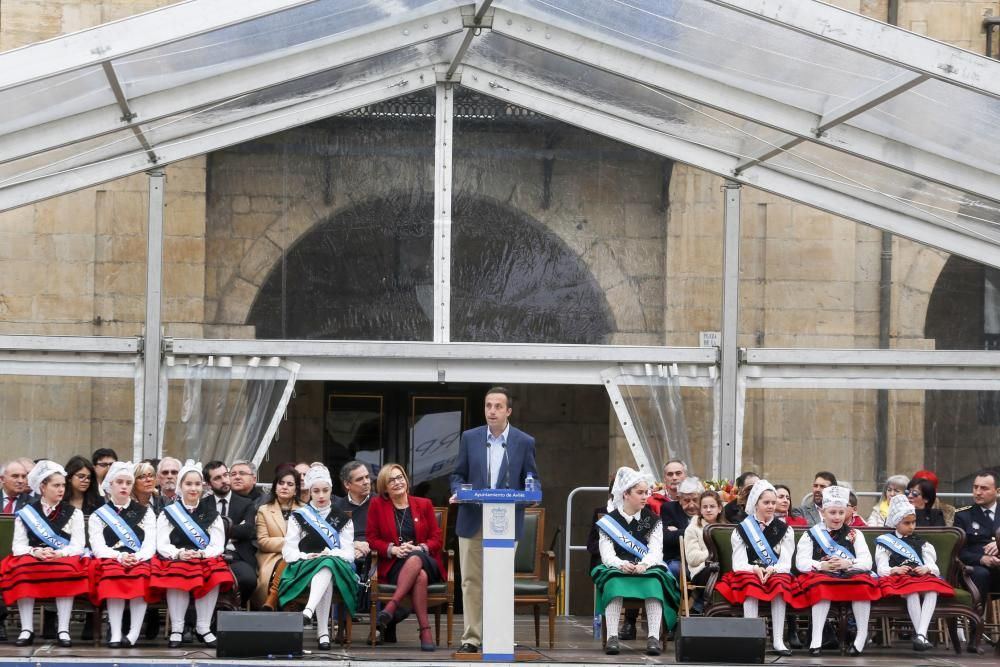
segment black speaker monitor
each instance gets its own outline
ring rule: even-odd
[[[685,617],[680,619],[675,634],[675,657],[678,662],[764,663],[766,636],[766,625],[763,618],[752,619],[717,617]]]
[[[272,657],[277,658],[299,656],[303,655],[303,617],[301,613],[278,612],[219,612],[217,622],[217,654],[218,658],[247,657]]]

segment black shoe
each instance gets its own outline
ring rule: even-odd
[[[804,647],[797,633],[790,633],[787,639],[787,646],[791,649],[796,650],[800,650]]]
[[[655,637],[648,637],[646,645],[646,655],[653,656],[657,656],[661,654],[661,647],[659,639]]]
[[[915,635],[912,641],[913,645],[913,649],[916,651],[925,651],[930,650],[933,646],[927,639],[924,635]]]
[[[637,635],[635,623],[626,620],[621,629],[618,636],[620,640],[635,640]]]
[[[376,629],[374,646],[381,645],[383,642],[382,633],[380,630]],[[372,641],[370,637],[366,640],[367,645],[372,646]]]
[[[135,647],[136,644],[133,644],[127,637],[123,637],[123,638],[120,643],[122,648],[126,649]]]
[[[120,641],[109,641],[106,643],[106,647],[110,649],[118,649],[122,648],[122,642]]]
[[[0,642],[8,642],[8,637],[6,629],[4,622],[0,619]]]
[[[208,647],[216,647],[217,643],[217,639],[215,635],[210,631],[203,635],[201,634],[195,633],[199,641],[203,644]]]
[[[818,647],[816,648],[809,648],[807,653],[811,656],[820,656],[822,652],[822,648]]]
[[[462,644],[458,652],[461,653],[478,653],[480,648],[476,645],[467,642]]]
[[[856,657],[861,656],[863,652],[858,650],[854,644],[851,644],[848,649],[847,654],[850,657]]]
[[[607,638],[605,649],[605,653],[608,655],[617,655],[620,653],[620,649],[619,638],[616,636],[611,636]]]
[[[319,650],[325,651],[329,651],[331,647],[330,639],[328,635],[323,635],[318,638],[318,646]]]
[[[183,643],[192,643],[194,640],[194,633],[192,628],[185,628],[185,629],[182,635],[182,639]]]
[[[391,622],[388,626],[386,626],[383,634],[382,635],[383,642],[388,643],[397,643],[397,625],[395,622]]]
[[[182,633],[174,632],[169,634],[168,644],[168,648],[180,648],[183,642],[183,637]]]
[[[383,609],[384,610],[379,611],[377,615],[376,625],[377,625],[379,629],[383,631],[383,636],[384,636],[386,628],[391,624],[393,619],[393,615]]]
[[[773,653],[779,656],[787,657],[792,655],[792,651],[787,648],[782,649],[773,649]]]
[[[60,647],[67,648],[72,647],[72,643],[70,635],[68,631],[61,631],[57,633],[57,643]]]
[[[30,646],[33,644],[35,633],[30,631],[22,631],[18,638],[14,642],[15,646],[19,647]],[[25,632],[28,634],[25,637]]]

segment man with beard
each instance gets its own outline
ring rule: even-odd
[[[222,517],[228,517],[231,522],[230,538],[226,546],[226,552],[232,555],[230,567],[239,587],[241,599],[249,600],[257,584],[256,551],[253,542],[256,535],[255,509],[251,500],[232,492],[230,473],[226,465],[220,461],[212,461],[204,466],[204,479],[208,482],[211,489],[211,498],[215,500],[217,510]]]
[[[799,517],[805,520],[808,528],[821,522],[821,513],[823,498],[823,492],[825,488],[838,485],[834,473],[824,471],[816,473],[812,487],[812,496],[802,505],[793,509],[791,513],[791,517]]]

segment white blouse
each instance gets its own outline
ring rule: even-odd
[[[656,521],[648,539],[648,553],[641,559],[640,563],[648,567],[660,564],[664,558],[662,549],[663,537],[662,521]],[[615,551],[612,539],[602,530],[598,527],[599,535],[599,547],[602,563],[610,568],[622,569],[623,565],[629,562],[618,557]],[[630,516],[621,510],[622,517],[629,521],[638,518],[638,514]]]
[[[796,568],[803,573],[820,569],[820,561],[812,559],[813,549],[813,541],[807,529],[798,542],[796,552]],[[854,565],[853,569],[864,571],[871,571],[873,564],[871,553],[861,532],[851,529],[855,536],[853,544],[855,550]]]
[[[70,534],[70,544],[54,551],[59,557],[79,556],[84,552],[86,544],[86,536],[83,515],[80,509],[75,509],[66,526]],[[29,546],[27,529],[19,516],[15,519],[14,532],[12,542],[12,555],[17,556],[29,554],[34,547]],[[41,504],[43,512],[46,516],[55,508],[49,505],[43,500]]]
[[[789,526],[780,542],[774,549],[778,558],[778,563],[774,568],[774,573],[790,573],[793,555],[795,551],[794,530]],[[731,539],[733,563],[732,571],[753,571],[753,566],[749,562],[745,543],[740,532],[734,528]],[[775,517],[772,521],[781,521]]]
[[[890,569],[889,560],[892,552],[884,547],[877,544],[875,551],[875,557],[876,571],[879,576],[886,576],[890,575]],[[930,573],[936,576],[940,576],[940,570],[936,563],[936,550],[930,542],[925,542],[921,550],[921,555],[924,566],[928,567]],[[903,538],[897,531],[895,534],[897,538]]]
[[[121,561],[127,553],[119,551],[106,544],[104,536],[105,523],[95,511],[89,518],[88,526],[91,549],[96,558],[109,558]],[[156,551],[157,543],[156,539],[157,527],[156,516],[151,507],[149,507],[143,517],[140,526],[144,534],[144,538],[141,547],[135,555],[141,561],[149,561]],[[119,511],[128,507],[134,501],[130,501],[124,507],[115,506]]]
[[[282,552],[282,556],[286,563],[291,563],[302,559],[305,554],[299,550],[299,544],[304,534],[299,522],[299,518],[290,516],[287,525],[287,531]],[[336,549],[325,548],[318,554],[337,557],[350,563],[354,563],[354,528],[352,520],[348,520],[339,533],[340,547]],[[329,516],[332,506],[319,509],[311,506],[324,521]]]
[[[172,532],[175,528],[173,522],[168,518],[166,509],[159,514],[156,520],[156,549],[160,556],[169,559],[176,559],[181,549],[171,544],[170,539]],[[203,550],[205,558],[215,557],[222,554],[225,546],[225,530],[221,516],[217,516],[207,531],[210,541],[209,545]],[[188,507],[184,505],[185,509],[190,513],[195,511],[196,507]],[[195,550],[193,544],[189,550]]]

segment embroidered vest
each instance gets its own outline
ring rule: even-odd
[[[776,554],[780,556],[779,546],[788,528],[784,521],[778,520],[773,520],[770,525],[766,526],[762,531],[765,538]],[[748,562],[752,565],[762,565],[758,556],[751,543],[752,541],[741,524],[737,524],[737,529],[744,543],[747,555]]]
[[[856,554],[853,542],[849,541],[848,538],[852,530],[851,526],[843,525],[832,537],[833,541],[850,553],[853,558]],[[821,560],[827,555],[816,541],[810,536],[813,542],[813,547],[812,560]],[[858,537],[863,540],[859,533]]]
[[[57,506],[57,513],[55,518],[50,520],[44,511],[40,500],[30,504],[42,519],[48,523],[51,528],[69,541],[71,538],[71,534],[68,528],[69,521],[76,509],[68,503],[64,502],[60,502]],[[29,547],[34,548],[50,546],[36,536],[32,530],[26,528]]]
[[[896,536],[897,539],[910,545],[921,558],[920,564],[923,565],[922,558],[922,548],[926,540],[916,535],[912,535],[908,537],[902,537]],[[906,558],[892,550],[888,550],[889,554],[889,566],[893,568],[902,566],[905,563],[911,562]]]
[[[299,516],[293,511],[290,516],[290,520],[295,520],[298,524],[302,532],[302,536],[299,543],[299,550],[303,553],[317,553],[322,551],[327,548],[327,544],[323,537],[310,526],[299,518]],[[339,510],[331,507],[330,512],[326,518],[326,522],[338,533],[346,524],[349,519],[347,515]]]
[[[145,540],[145,535],[141,525],[143,519],[148,509],[132,499],[126,508],[119,514],[120,518],[132,528],[141,543]],[[105,544],[117,551],[131,553],[131,550],[121,544],[119,538],[111,527],[105,525],[103,533]],[[111,504],[112,511],[118,510]]]
[[[189,512],[192,518],[199,527],[207,534],[211,525],[219,515],[214,498],[208,497],[201,500],[195,510]],[[191,541],[187,537],[185,533],[177,528],[167,514],[168,518],[172,527],[170,538],[170,543],[175,547],[182,549],[190,549],[194,548]]]
[[[614,510],[608,515],[621,525],[631,536],[648,547],[650,535],[660,520],[648,506],[643,508],[631,525],[618,510]],[[627,562],[638,563],[641,559],[613,542],[615,551],[617,557]]]

